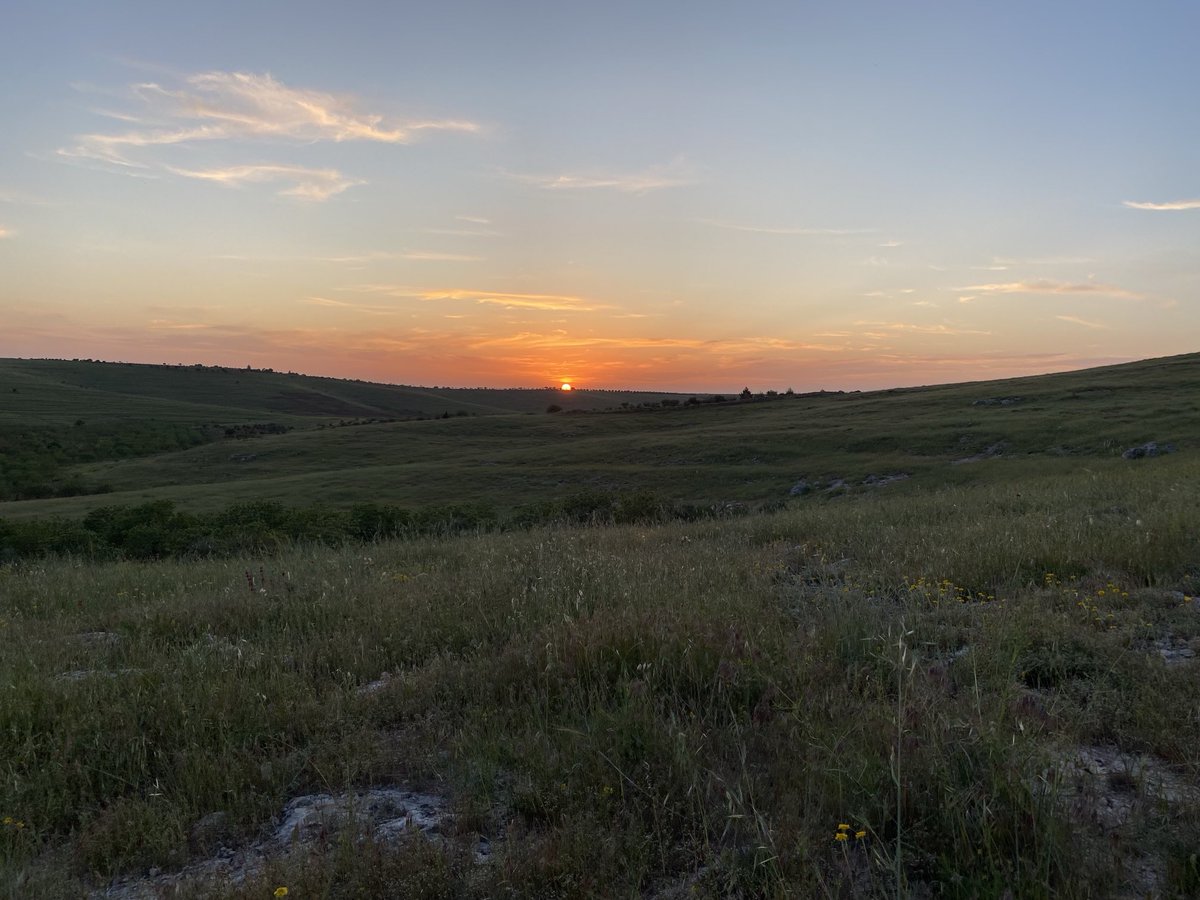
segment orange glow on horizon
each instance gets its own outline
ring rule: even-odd
[[[572,385],[567,382],[563,382],[560,389],[564,392],[568,392],[574,389]]]

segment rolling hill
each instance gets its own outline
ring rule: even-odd
[[[0,420],[10,435],[39,422],[60,440],[99,421],[116,431],[149,421],[196,429],[196,440],[176,446],[67,461],[57,477],[83,489],[75,496],[0,502],[0,517],[76,516],[100,506],[169,498],[186,508],[205,510],[247,500],[344,505],[370,500],[409,505],[485,501],[506,508],[576,490],[623,491],[648,488],[672,499],[711,503],[785,498],[803,480],[817,495],[889,484],[894,492],[1078,468],[1123,465],[1122,451],[1153,440],[1186,451],[1200,444],[1200,354],[1191,354],[1062,374],[878,392],[787,395],[734,402],[672,405],[681,395],[485,390],[432,391],[265,372],[45,361],[9,361],[0,366],[0,395],[6,398]],[[227,431],[226,423],[261,423],[268,418],[286,432]],[[406,411],[449,418],[385,422]],[[546,415],[550,400],[586,413]],[[104,486],[106,492],[87,494],[89,486]]]

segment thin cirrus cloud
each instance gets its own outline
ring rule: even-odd
[[[793,352],[802,350],[832,352],[839,352],[844,347],[801,342],[773,337],[740,337],[724,339],[711,339],[668,337],[607,337],[571,335],[563,330],[550,333],[526,332],[503,336],[478,338],[471,346],[477,349],[489,347],[519,347],[527,349],[621,349],[626,350],[657,349],[690,350],[730,353]]]
[[[1147,296],[1117,286],[1096,282],[1085,282],[1077,283],[1056,281],[1047,279],[1031,280],[999,283],[979,284],[955,288],[951,290],[976,292],[980,294],[998,295],[1013,294],[1041,294],[1075,296],[1102,296],[1133,300],[1145,300]]]
[[[363,304],[358,304],[314,295],[304,299],[304,303],[310,305],[333,308],[335,309],[372,315],[394,315],[399,311],[394,307]]]
[[[479,124],[461,119],[400,119],[363,111],[355,98],[322,91],[290,87],[269,74],[214,71],[188,76],[177,86],[148,83],[133,85],[130,93],[137,106],[133,112],[101,112],[131,128],[107,133],[77,135],[75,145],[58,149],[59,158],[97,164],[135,175],[165,170],[184,177],[199,178],[226,185],[280,181],[291,182],[280,194],[311,200],[324,200],[363,182],[333,169],[316,169],[284,164],[241,165],[207,169],[172,167],[155,158],[168,147],[216,142],[267,142],[297,144],[358,141],[408,145],[427,132],[481,132]]]
[[[749,225],[710,219],[700,219],[698,223],[713,227],[735,231],[787,236],[803,236],[807,237],[864,235],[873,233],[874,229],[859,229],[808,227],[767,226]],[[880,246],[900,246],[899,243],[890,242]]]
[[[510,179],[548,191],[578,191],[611,190],[623,193],[642,194],[657,190],[686,186],[697,183],[700,179],[695,167],[679,158],[665,165],[652,167],[640,172],[621,173],[589,171],[542,174],[517,173],[501,170],[501,174]]]
[[[1056,318],[1062,321],[1095,330],[1109,330],[1109,326],[1104,324],[1083,319],[1075,316],[1065,315],[1057,315]]]
[[[1200,198],[1158,202],[1124,201],[1123,205],[1129,208],[1150,211],[1183,211],[1200,209]]]
[[[970,329],[942,324],[923,325],[910,323],[894,322],[856,321],[856,326],[882,330],[894,333],[907,333],[946,336],[991,335],[991,331]],[[877,332],[863,332],[867,335],[882,336]]]
[[[403,298],[420,299],[426,301],[441,301],[472,302],[483,305],[493,305],[506,308],[564,312],[589,312],[613,308],[575,296],[550,294],[509,292],[492,292],[467,289],[429,290],[383,284],[363,284],[343,289],[358,293],[374,293]]]
[[[205,180],[232,187],[256,183],[284,182],[287,186],[277,192],[280,196],[292,196],[311,201],[322,201],[364,182],[346,177],[337,169],[318,169],[293,165],[263,164],[233,166],[221,168],[198,170],[184,169],[171,166],[166,167],[168,171],[186,178]]]
[[[131,92],[140,105],[139,113],[115,115],[120,121],[140,124],[141,128],[114,134],[89,134],[80,136],[76,146],[59,150],[62,156],[90,158],[121,165],[141,167],[145,164],[128,156],[127,151],[140,148],[216,140],[274,139],[294,142],[337,141],[363,141],[406,144],[428,131],[480,132],[478,123],[456,119],[389,120],[380,114],[359,111],[355,99],[321,91],[293,88],[266,74],[215,71],[188,76],[176,90],[156,83],[135,84]]]

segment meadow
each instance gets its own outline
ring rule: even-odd
[[[13,522],[75,517],[120,500],[172,498],[195,515],[246,499],[310,500],[313,486],[342,471],[341,499],[359,503],[390,452],[414,458],[415,484],[378,488],[376,500],[409,504],[489,501],[503,518],[523,503],[585,487],[600,491],[657,490],[664,504],[744,505],[722,516],[486,524],[457,533],[278,541],[268,549],[143,559],[31,554],[0,567],[0,882],[18,897],[1189,897],[1200,893],[1200,527],[1195,486],[1200,475],[1200,359],[1193,356],[1013,382],[569,415],[528,413],[296,430],[244,440],[298,480],[284,487],[230,462],[227,443],[104,462],[113,493],[0,504]],[[375,797],[388,790],[420,795],[436,813],[384,829]],[[341,813],[288,829],[299,799],[341,802]],[[1176,445],[1171,455],[1124,460],[1121,450],[1153,440]],[[470,480],[466,474],[493,457],[504,478]]]

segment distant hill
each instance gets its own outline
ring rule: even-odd
[[[1179,452],[1144,464],[1169,467],[1200,449],[1200,353],[1053,375],[886,391],[786,396],[690,405],[681,395],[502,390],[427,390],[257,371],[41,361],[0,361],[0,457],[11,486],[31,481],[47,459],[42,495],[0,505],[0,517],[78,515],[102,505],[169,498],[188,508],[211,509],[246,500],[346,505],[367,500],[413,505],[481,501],[508,508],[577,491],[651,490],[672,499],[715,504],[808,495],[832,499],[847,491],[920,491],[955,484],[1123,465],[1122,451],[1154,440]],[[610,412],[546,415],[550,401],[567,408],[612,407]]]
[[[241,369],[212,366],[155,365],[74,360],[30,360],[0,359],[0,393],[6,401],[0,408],[0,426],[8,421],[54,424],[71,420],[86,412],[93,417],[134,418],[149,414],[172,421],[227,422],[275,417],[290,421],[314,419],[372,418],[428,418],[449,414],[489,415],[544,411],[552,402],[565,410],[598,408],[687,396],[667,393],[582,390],[567,392],[555,389],[427,388],[312,376],[259,369]]]

